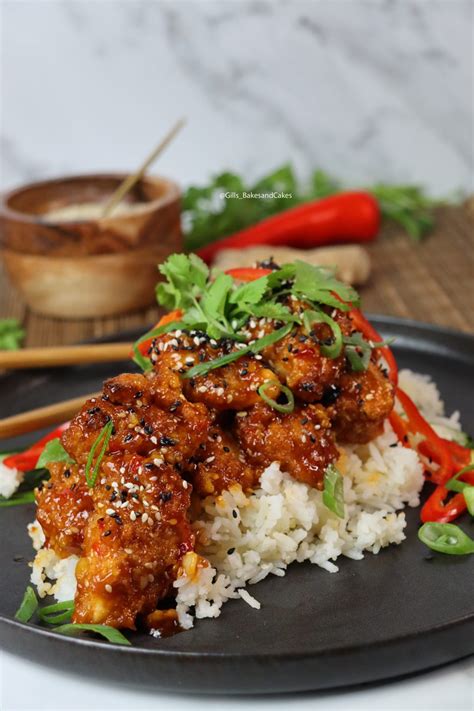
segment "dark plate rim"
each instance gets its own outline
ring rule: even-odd
[[[294,660],[313,659],[323,653],[309,650],[302,652],[260,652],[250,654],[243,652],[209,651],[205,652],[189,650],[181,651],[162,648],[151,649],[132,645],[119,645],[94,639],[61,635],[48,628],[21,622],[0,613],[0,624],[50,639],[53,643],[79,646],[84,648],[107,650],[112,653],[138,655],[163,657],[176,660],[203,658],[226,661],[238,660],[242,658],[260,660],[279,660],[289,656]],[[465,346],[468,359],[474,363],[474,334],[411,319],[369,313],[367,317],[382,329],[403,328],[414,337],[421,332],[444,338],[453,337],[461,344]],[[417,638],[426,634],[436,634],[474,622],[474,608],[472,613],[425,630],[421,629],[415,632],[391,637],[365,644],[364,649],[374,650],[381,646],[394,645]],[[102,337],[89,342],[103,342],[109,340],[128,340],[141,329],[126,329],[117,335]],[[331,654],[342,655],[361,650],[361,644],[349,644],[332,647]]]

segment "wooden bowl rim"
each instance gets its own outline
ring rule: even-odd
[[[181,192],[178,184],[171,179],[156,175],[144,175],[141,180],[165,186],[165,192],[160,198],[144,202],[140,213],[132,213],[97,219],[58,220],[46,222],[43,218],[36,215],[22,212],[14,209],[9,205],[9,201],[16,196],[30,189],[48,185],[52,186],[71,181],[117,180],[117,184],[124,180],[130,173],[105,173],[75,174],[49,179],[30,182],[19,187],[0,193],[0,217],[29,224],[45,224],[61,226],[75,224],[94,224],[108,220],[126,220],[139,214],[151,214],[165,207],[180,198]]]

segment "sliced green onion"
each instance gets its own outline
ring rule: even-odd
[[[54,629],[54,632],[70,636],[75,636],[83,632],[92,632],[101,636],[108,640],[109,642],[121,645],[131,645],[130,641],[118,630],[112,627],[106,625],[84,624],[64,624]]]
[[[474,516],[474,486],[469,486],[464,489],[463,493],[466,503],[467,509],[471,516]]]
[[[340,518],[344,518],[345,512],[343,479],[340,473],[334,465],[329,465],[324,476],[323,504]]]
[[[38,607],[38,601],[34,590],[30,585],[26,589],[23,599],[19,608],[15,614],[15,619],[21,622],[26,623],[32,618],[36,611]]]
[[[51,625],[57,625],[71,622],[71,618],[74,611],[74,600],[70,600],[66,601],[60,602],[41,608],[38,612],[38,616],[41,621]]]
[[[235,351],[215,359],[198,364],[187,371],[182,377],[186,379],[197,377],[203,375],[212,370],[228,364],[238,359],[249,352],[249,348],[247,347]]]
[[[443,523],[429,522],[422,525],[418,532],[418,538],[431,549],[442,553],[454,555],[464,555],[474,553],[474,541],[466,534],[462,530],[459,526],[448,523]]]
[[[133,361],[146,372],[152,369],[152,365],[149,359],[142,355],[138,348],[142,343],[158,336],[183,327],[183,323],[178,321],[173,321],[162,326],[151,330],[138,339],[133,345],[133,350],[134,356]]]
[[[0,508],[4,507],[8,507],[27,504],[35,502],[35,496],[33,491],[29,491],[25,492],[18,492],[14,493],[11,497],[7,498],[0,496]]]
[[[320,351],[324,357],[335,358],[340,355],[342,348],[342,333],[340,327],[332,318],[322,311],[306,310],[303,315],[303,322],[308,333],[311,333],[313,323],[325,323],[330,327],[333,334],[333,341],[330,345],[322,344],[320,346]]]
[[[258,389],[258,393],[264,402],[274,409],[282,413],[291,413],[294,409],[294,397],[292,391],[286,386],[275,380],[266,380]],[[287,403],[282,404],[265,394],[265,391],[272,385],[277,386],[281,392],[287,397]]]
[[[249,347],[251,352],[255,354],[261,351],[280,340],[284,337],[289,333],[290,333],[294,326],[291,322],[281,328],[271,332],[267,334],[261,338],[257,340]]]
[[[113,427],[114,425],[112,420],[109,420],[100,432],[90,450],[87,461],[85,471],[85,476],[87,484],[91,489],[95,485],[102,460],[105,453],[112,434]],[[102,442],[102,446],[95,463],[92,474],[90,472],[95,452],[98,447]]]
[[[182,377],[186,379],[197,377],[206,374],[212,370],[221,367],[237,360],[244,355],[250,353],[255,354],[284,337],[292,330],[293,324],[290,323],[279,329],[268,334],[250,345],[215,359],[198,364],[186,372]]]
[[[351,368],[354,372],[361,372],[367,370],[370,362],[372,348],[370,344],[365,340],[360,332],[357,332],[351,335],[342,337],[345,348],[345,354],[350,364]]]
[[[68,464],[73,464],[74,460],[72,459],[64,448],[59,438],[55,438],[47,442],[36,464],[36,469],[45,469],[49,463],[56,462],[64,462]]]

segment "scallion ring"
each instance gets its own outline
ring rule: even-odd
[[[277,411],[286,414],[291,413],[294,409],[294,397],[292,391],[286,386],[275,380],[266,380],[258,389],[258,393],[264,402]],[[282,404],[270,397],[264,392],[271,386],[277,386],[282,393],[286,396],[287,402]]]
[[[442,553],[454,555],[464,555],[474,553],[474,541],[457,525],[446,523],[427,522],[418,530],[418,538],[431,549]]]
[[[309,334],[311,333],[312,325],[316,323],[323,323],[329,326],[333,335],[332,343],[329,344],[325,343],[320,344],[320,351],[323,356],[330,358],[336,358],[341,354],[343,342],[341,329],[335,320],[322,311],[308,310],[303,313],[303,322]]]

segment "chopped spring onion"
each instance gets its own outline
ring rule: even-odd
[[[462,469],[444,485],[448,490],[463,493],[467,508],[470,514],[474,517],[474,486],[466,482],[459,481],[459,477],[468,472],[474,470],[474,464],[470,464]]]
[[[38,616],[41,621],[51,625],[57,625],[71,622],[72,613],[74,612],[74,600],[69,600],[67,601],[59,602],[39,609]]]
[[[95,485],[102,460],[108,446],[112,433],[114,425],[112,420],[109,420],[105,426],[102,429],[91,448],[88,457],[85,470],[85,476],[87,484],[91,489]],[[101,449],[95,463],[93,470],[91,475],[91,469],[93,460],[96,450],[101,443],[102,445]]]
[[[367,370],[369,365],[372,351],[371,345],[365,340],[360,332],[356,332],[349,336],[343,336],[343,342],[345,346],[345,354],[350,364],[351,368],[354,372],[361,372]]]
[[[282,413],[291,413],[294,409],[294,397],[292,391],[278,381],[274,380],[266,380],[258,389],[258,393],[264,402],[274,409]],[[274,385],[279,388],[280,392],[286,396],[287,402],[282,404],[267,395],[265,391],[271,386]]]
[[[344,502],[343,481],[342,475],[340,473],[334,465],[330,465],[325,472],[324,479],[323,502],[326,507],[340,518],[344,518],[345,512]]]
[[[18,492],[14,493],[11,497],[7,498],[0,496],[0,508],[27,504],[35,502],[35,496],[33,491],[28,491],[24,492]]]
[[[431,549],[442,553],[454,555],[464,555],[474,553],[474,540],[469,537],[459,526],[448,523],[427,522],[418,530],[418,538]]]
[[[255,354],[276,342],[288,334],[293,329],[293,324],[289,323],[283,327],[266,335],[260,339],[256,340],[252,345],[237,350],[212,360],[201,363],[189,369],[183,377],[187,379],[204,375],[214,369],[219,368],[232,362],[249,353]]]
[[[340,355],[342,348],[342,334],[339,325],[329,316],[322,311],[308,310],[303,313],[303,322],[309,334],[311,332],[313,323],[326,323],[331,329],[333,334],[332,343],[327,344],[325,343],[320,344],[320,350],[323,356],[330,358],[335,358]]]
[[[26,623],[32,618],[36,611],[38,607],[38,601],[34,590],[30,585],[26,589],[23,599],[19,608],[15,614],[15,619],[21,622]]]
[[[131,645],[130,641],[118,630],[107,625],[83,624],[64,624],[54,629],[54,632],[70,636],[74,636],[84,631],[87,632],[92,632],[101,636],[108,640],[109,642],[121,645]]]

